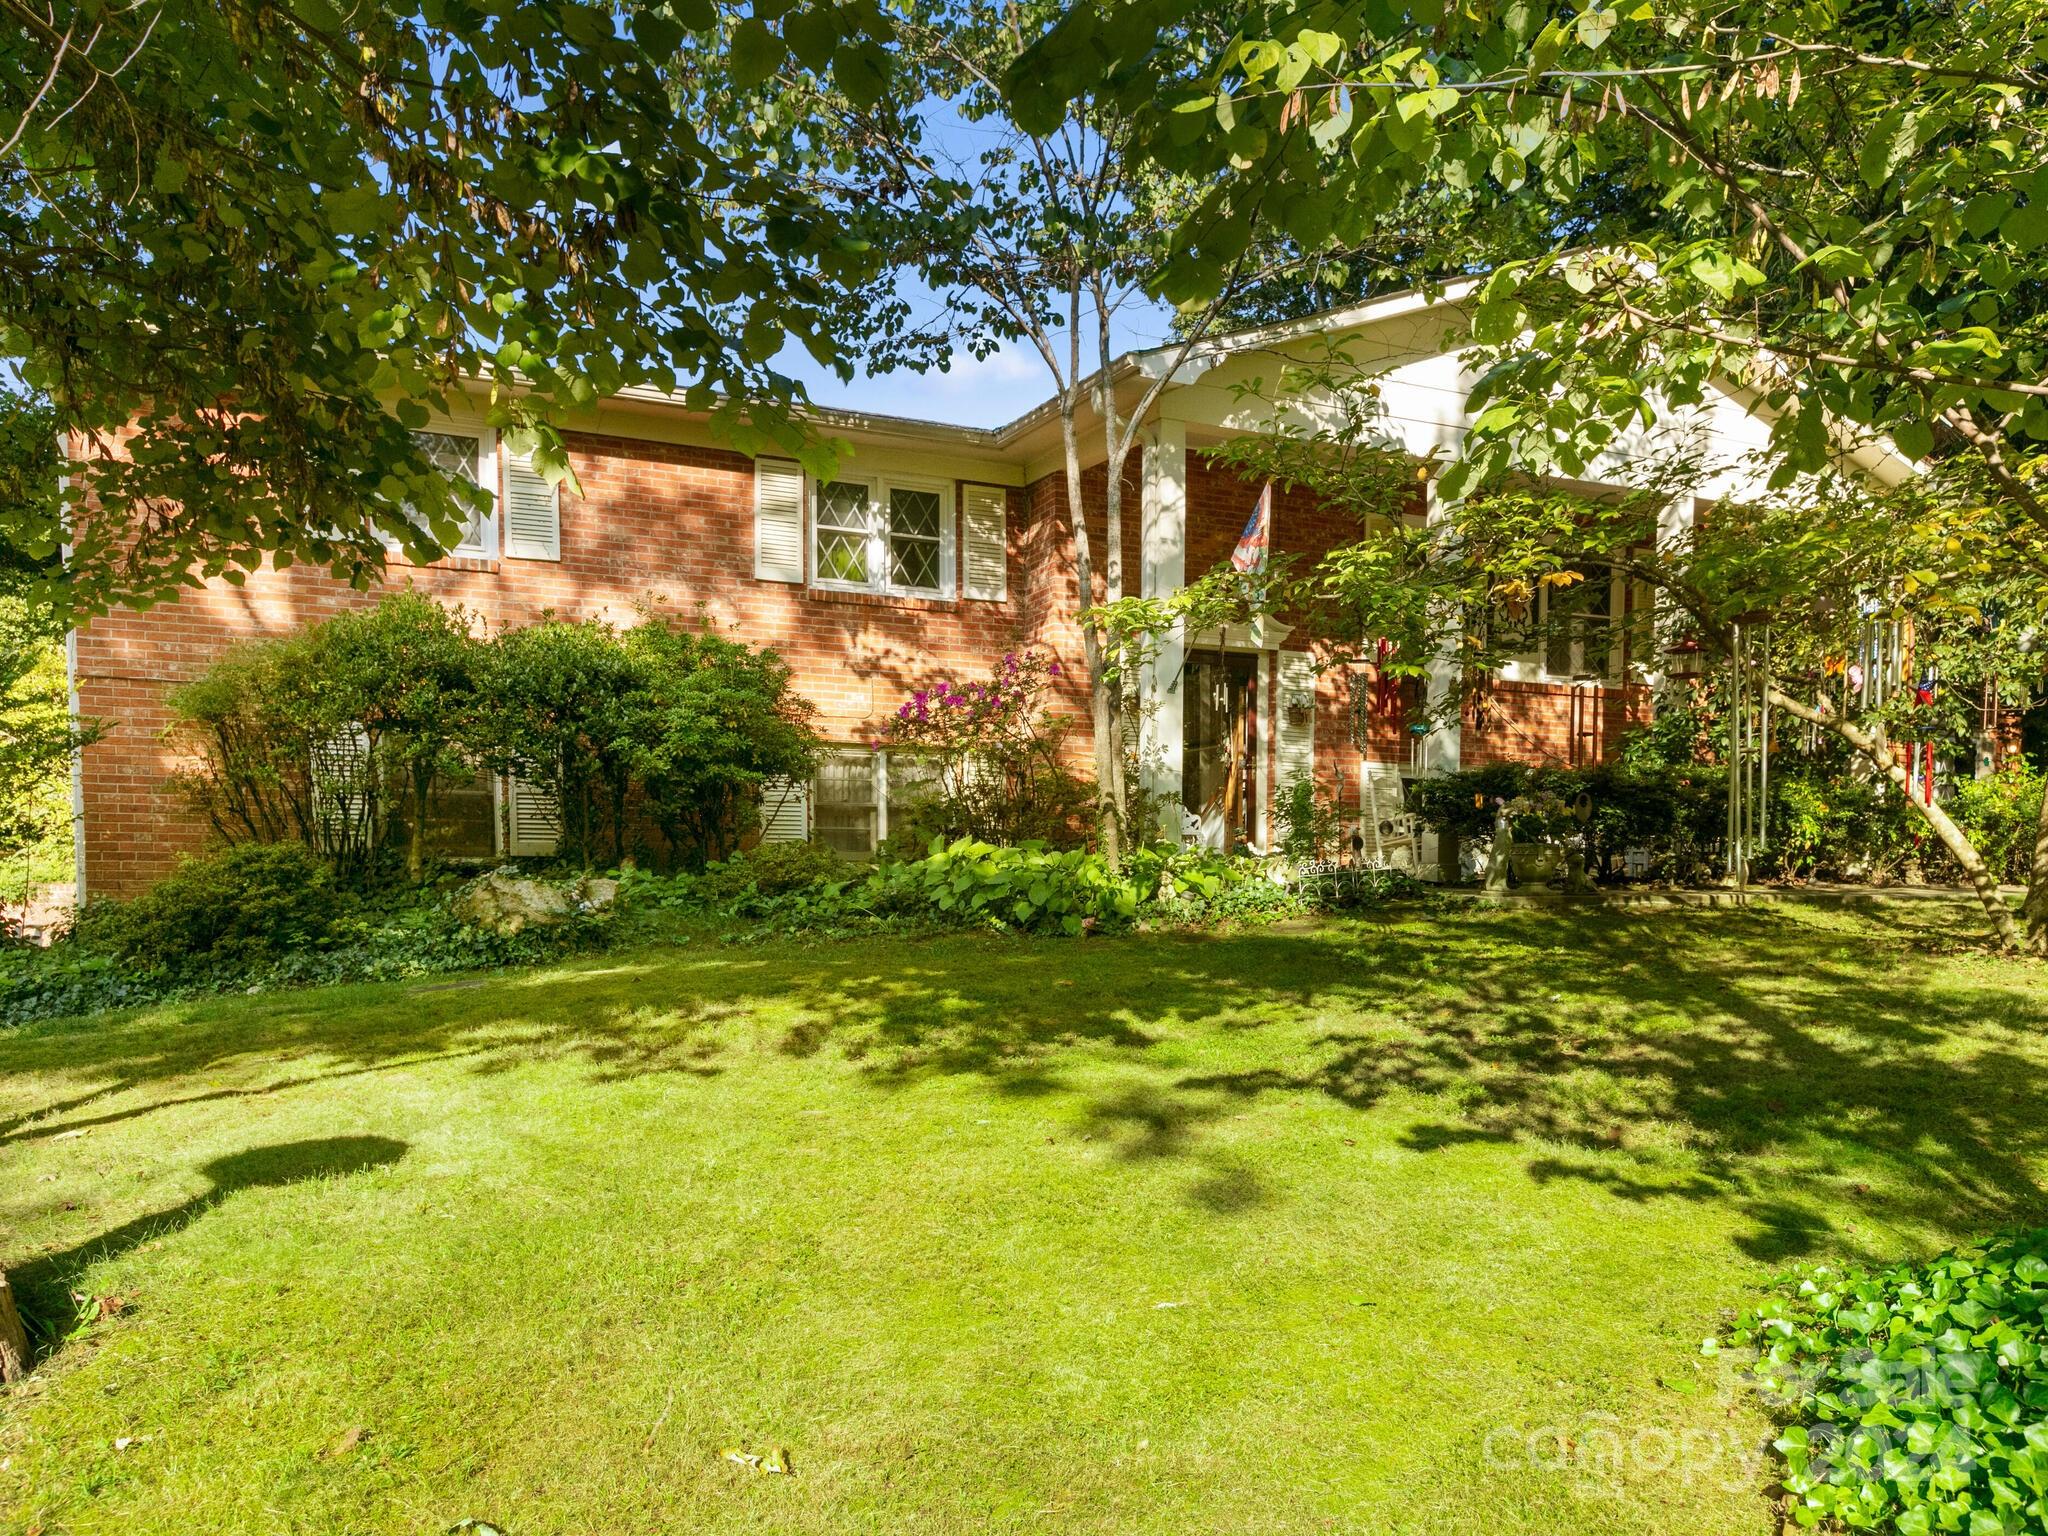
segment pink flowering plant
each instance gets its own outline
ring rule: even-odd
[[[906,840],[919,850],[934,838],[971,837],[999,845],[1035,841],[1064,846],[1082,841],[1090,798],[1087,786],[1062,762],[1061,747],[1072,721],[1049,708],[1048,699],[1062,673],[1062,663],[1043,652],[1024,650],[1005,653],[980,680],[945,677],[914,690],[897,708],[875,744],[900,757],[924,763],[930,775],[930,794],[914,811]]]

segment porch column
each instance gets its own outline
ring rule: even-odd
[[[1447,724],[1437,724],[1439,707],[1460,687],[1459,653],[1463,636],[1455,632],[1439,645],[1428,664],[1424,684],[1433,729],[1422,741],[1415,765],[1422,776],[1460,772],[1462,757],[1462,711],[1452,713]],[[1443,859],[1447,851],[1435,831],[1424,832],[1419,856],[1424,870],[1437,870],[1439,879],[1456,880],[1456,870],[1443,870]],[[1425,520],[1431,525],[1441,522],[1447,514],[1432,476],[1425,489]]]
[[[1141,595],[1147,598],[1171,596],[1186,583],[1186,431],[1181,422],[1160,421],[1148,431],[1144,444],[1141,520],[1142,564]],[[1139,681],[1142,707],[1141,770],[1146,787],[1161,803],[1161,829],[1170,841],[1180,843],[1183,741],[1181,671],[1185,653],[1184,639],[1178,632],[1160,638],[1155,655]]]
[[[1459,772],[1461,765],[1462,743],[1462,714],[1452,715],[1449,724],[1435,727],[1423,742],[1418,767],[1424,775]],[[1432,712],[1458,687],[1460,670],[1457,658],[1463,636],[1453,634],[1435,653],[1426,670],[1426,695]],[[1425,521],[1433,525],[1442,521],[1447,514],[1439,498],[1434,476],[1425,488]]]

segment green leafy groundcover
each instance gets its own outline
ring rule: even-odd
[[[1738,1319],[1725,1342],[1756,1350],[1753,1381],[1783,1405],[1792,1421],[1775,1444],[1786,1460],[1782,1482],[1804,1527],[1831,1521],[1854,1530],[2005,1536],[2048,1529],[2048,1228],[2016,1233],[1876,1272],[1816,1270],[1776,1281],[1778,1295]]]
[[[500,934],[455,916],[456,884],[347,893],[299,868],[312,857],[294,845],[248,845],[193,860],[142,898],[91,910],[70,936],[47,949],[0,945],[0,1025],[218,992],[355,981],[375,981],[548,961],[570,953],[709,933],[733,942],[794,931],[825,936],[883,931],[965,927],[1071,936],[1149,925],[1268,920],[1325,907],[1368,905],[1421,893],[1414,877],[1390,871],[1356,872],[1281,885],[1262,861],[1163,847],[1136,849],[1114,873],[1099,854],[1028,843],[1008,847],[963,839],[935,843],[922,859],[855,866],[812,844],[771,844],[689,876],[622,870],[616,907],[579,913],[562,926]]]
[[[903,924],[982,927],[1073,936],[1110,931],[1149,921],[1193,921],[1285,915],[1305,910],[1299,893],[1274,881],[1266,864],[1209,852],[1147,847],[1132,851],[1115,873],[1100,855],[1083,849],[1057,850],[1035,841],[1005,846],[964,838],[949,843],[936,839],[922,858],[863,866],[838,863],[820,850],[782,853],[766,849],[712,868],[695,881],[645,876],[628,883],[624,897],[758,923],[763,931],[844,930]]]

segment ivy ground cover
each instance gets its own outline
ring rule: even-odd
[[[1869,912],[1428,913],[1223,935],[700,944],[610,954],[546,970],[225,999],[0,1032],[0,1250],[45,1350],[29,1384],[0,1393],[0,1531],[438,1532],[472,1518],[515,1536],[562,1532],[1770,1532],[1779,1424],[1702,1344],[1794,1262],[1880,1265],[2048,1216],[2048,987],[2038,966],[1955,948],[1969,914],[1925,900]]]

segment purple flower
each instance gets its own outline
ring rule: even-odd
[[[1047,664],[1047,671],[1049,675],[1057,676],[1062,674],[1060,664],[1056,661],[1052,661]]]

